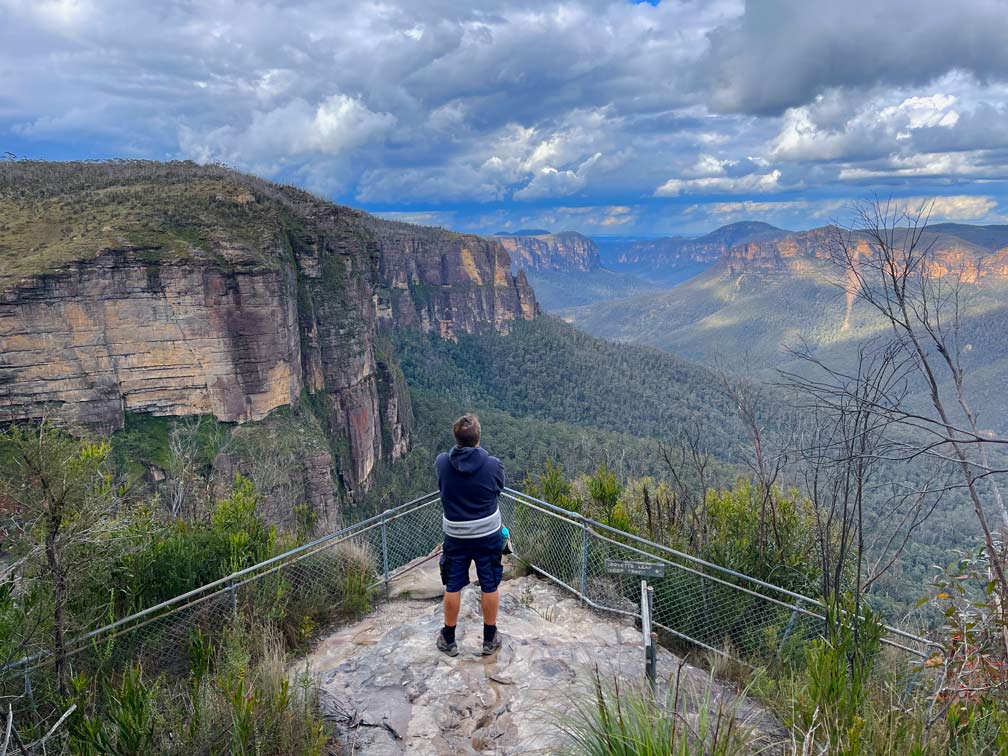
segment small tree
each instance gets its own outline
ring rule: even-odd
[[[13,502],[24,527],[20,549],[23,554],[22,570],[27,584],[37,580],[48,595],[46,624],[51,624],[51,648],[55,663],[55,674],[59,692],[65,695],[70,687],[67,657],[68,606],[73,598],[75,586],[101,551],[115,501],[111,476],[103,469],[110,450],[109,445],[74,438],[45,422],[38,424],[13,425],[0,435],[0,456],[4,468],[0,481],[3,491]],[[87,603],[94,608],[93,598]]]

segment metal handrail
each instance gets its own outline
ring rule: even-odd
[[[638,613],[599,604],[587,595],[587,544],[590,537],[619,546],[646,557],[812,618],[824,620],[825,616],[801,605],[827,610],[823,602],[621,530],[512,488],[505,488],[502,495],[506,499],[571,524],[584,532],[579,571],[579,587],[572,586],[538,565],[532,565],[538,572],[597,609],[639,618]],[[440,502],[439,492],[431,492],[270,558],[74,638],[67,645],[68,654],[76,654],[97,638],[110,639],[176,613],[309,557],[331,546],[379,527],[382,528],[382,574],[376,584],[387,583],[395,574],[389,570],[387,524]],[[0,673],[32,668],[52,655],[50,651],[41,651],[0,667]],[[934,642],[886,624],[886,632],[925,646],[937,646]],[[706,572],[713,571],[776,593],[778,598]],[[711,650],[716,649],[675,629],[655,622],[672,634]],[[925,653],[883,637],[883,642],[918,656],[927,657]],[[781,597],[793,599],[790,603]]]
[[[90,641],[101,636],[115,637],[122,633],[112,632],[145,618],[159,619],[225,592],[248,581],[242,579],[252,575],[259,577],[318,552],[331,545],[402,516],[408,512],[430,506],[439,500],[439,492],[433,492],[392,508],[258,563],[110,623],[70,640],[67,644],[67,651],[71,654],[78,652]],[[51,655],[51,651],[45,650],[0,667],[0,673],[11,672],[36,663]]]
[[[790,609],[801,614],[823,620],[827,619],[824,615],[811,612],[801,607],[800,603],[807,603],[825,610],[829,609],[823,602],[694,556],[613,527],[588,517],[580,513],[565,509],[515,489],[505,488],[503,495],[512,500],[551,515],[582,526],[605,531],[653,549],[657,549],[673,556],[777,592],[794,599],[795,603],[787,603],[664,558],[616,541],[596,533],[595,536],[659,561]],[[940,648],[940,644],[889,625],[883,625],[886,632],[925,646]],[[883,637],[881,642],[925,658],[926,654]]]

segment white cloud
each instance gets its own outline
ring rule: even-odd
[[[803,200],[770,202],[746,200],[747,201],[709,203],[702,205],[692,205],[685,211],[691,213],[702,212],[725,219],[757,218],[772,214],[779,214],[792,211],[807,211],[812,207],[812,203]]]
[[[654,193],[655,197],[672,197],[685,194],[746,193],[767,193],[779,190],[780,184],[781,170],[775,169],[765,174],[753,173],[737,177],[711,177],[687,179],[670,179],[656,189]]]
[[[864,164],[863,167],[844,167],[839,173],[839,179],[844,180],[860,181],[870,179],[885,179],[894,177],[909,178],[941,178],[946,176],[979,177],[1004,175],[1004,169],[1000,166],[985,163],[981,152],[950,152],[946,153],[917,153],[906,155],[892,155],[882,160]]]
[[[922,211],[928,212],[932,223],[937,220],[956,221],[978,221],[987,218],[999,205],[993,197],[980,195],[951,195],[936,197],[911,197],[899,198],[894,201],[897,206],[910,214],[915,214]]]
[[[540,168],[530,182],[523,188],[513,193],[514,199],[525,200],[546,197],[563,197],[574,193],[586,186],[589,170],[602,158],[602,153],[596,153],[578,165],[577,170],[558,170],[552,166],[546,165]]]
[[[808,161],[833,161],[841,159],[857,159],[873,152],[877,153],[901,149],[900,142],[910,140],[918,130],[935,128],[952,129],[961,119],[956,107],[957,97],[942,93],[925,96],[909,96],[894,104],[884,104],[892,95],[887,93],[857,104],[845,102],[840,94],[835,92],[830,97],[821,97],[813,104],[790,109],[783,114],[781,129],[770,145],[769,154],[775,160]],[[857,108],[845,117],[841,114],[850,106]],[[837,120],[841,123],[828,123]]]
[[[314,106],[299,98],[272,110],[253,112],[250,123],[242,130],[227,125],[202,134],[184,126],[180,131],[180,145],[184,153],[193,158],[204,161],[218,159],[239,163],[262,160],[281,160],[288,157],[300,157],[312,155],[336,156],[383,136],[396,125],[396,117],[388,113],[374,113],[359,100],[343,94],[333,94]]]

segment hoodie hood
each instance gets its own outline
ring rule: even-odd
[[[457,472],[464,475],[471,475],[481,469],[489,458],[489,454],[483,449],[479,447],[460,447],[456,446],[451,449],[449,455],[450,463]]]

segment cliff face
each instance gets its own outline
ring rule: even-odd
[[[589,271],[598,268],[600,264],[598,248],[592,240],[576,232],[564,232],[557,234],[518,235],[500,235],[493,237],[500,242],[508,252],[516,265],[523,269],[537,271]]]
[[[740,222],[724,226],[699,238],[669,237],[631,242],[618,254],[619,263],[642,265],[655,268],[671,267],[693,263],[711,264],[719,261],[735,246],[754,241],[771,240],[785,236],[788,232],[765,223],[753,222]]]
[[[750,242],[732,247],[722,258],[721,264],[730,274],[755,273],[771,276],[814,274],[821,270],[831,258],[837,246],[837,229],[831,225],[785,236],[778,239]],[[1004,279],[1008,274],[1008,248],[1000,249],[988,248],[947,233],[925,232],[919,244],[921,249],[928,249],[924,269],[930,277],[938,278],[960,274],[965,283],[975,283],[983,278]],[[855,234],[849,238],[853,253],[859,260],[872,255],[872,244],[865,234]]]
[[[674,237],[632,242],[619,254],[618,261],[625,264],[647,264],[654,267],[681,264],[692,262],[711,263],[718,261],[728,248],[724,242],[705,242]]]
[[[415,327],[448,337],[485,328],[506,331],[513,319],[534,317],[539,309],[524,276],[512,277],[507,253],[498,243],[385,221],[220,168],[145,163],[142,182],[124,165],[45,164],[37,171],[65,171],[62,182],[37,181],[32,195],[33,167],[20,164],[0,173],[0,212],[12,220],[0,235],[0,259],[8,269],[0,275],[0,422],[50,415],[73,426],[106,433],[122,426],[127,412],[172,416],[203,414],[234,424],[260,420],[275,409],[312,395],[335,453],[333,465],[348,489],[365,488],[378,460],[399,457],[408,449],[411,414],[408,389],[392,355],[379,353],[380,327]],[[52,223],[71,229],[72,248],[42,233]],[[102,204],[108,190],[117,192],[113,203]]]
[[[0,419],[33,418],[50,411],[75,424],[107,432],[122,426],[124,411],[168,415],[209,414],[229,423],[262,419],[271,409],[294,402],[302,390],[294,271],[290,268],[265,269],[236,260],[230,271],[211,261],[197,258],[160,265],[147,264],[133,249],[110,250],[91,260],[70,263],[57,272],[36,277],[0,295]]]
[[[458,334],[490,329],[507,334],[514,319],[531,319],[539,314],[538,304],[523,271],[514,276],[510,271],[511,258],[500,242],[473,236],[443,233],[418,234],[399,224],[384,224],[376,229],[380,254],[380,274],[385,288],[376,301],[381,323],[436,333],[445,338],[455,338]]]

